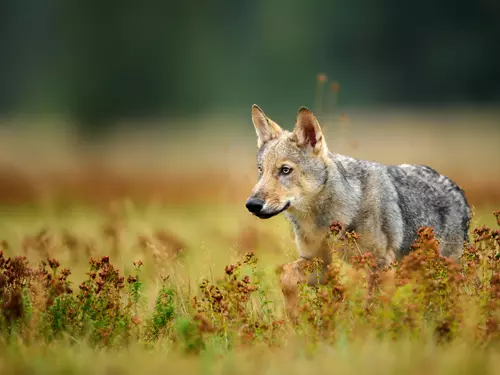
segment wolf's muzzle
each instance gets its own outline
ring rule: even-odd
[[[261,200],[253,198],[251,198],[247,201],[246,205],[247,209],[253,214],[258,217],[262,219],[266,219],[275,216],[284,211],[290,207],[290,202],[287,202],[283,208],[278,210],[274,211],[263,210],[264,204],[265,203]]]

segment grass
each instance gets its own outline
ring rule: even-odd
[[[222,356],[215,352],[208,351],[197,357],[187,356],[179,352],[171,352],[159,349],[146,351],[136,347],[121,351],[107,352],[91,350],[87,347],[69,347],[60,346],[44,348],[15,349],[3,350],[0,359],[0,369],[3,374],[86,374],[90,373],[101,374],[168,373],[237,374],[300,374],[312,372],[322,374],[340,373],[345,374],[399,374],[403,372],[410,374],[495,374],[499,364],[498,354],[474,350],[461,346],[449,347],[445,349],[404,342],[382,343],[369,340],[362,343],[351,344],[341,347],[320,347],[313,356],[300,344],[271,352],[265,348],[255,347],[250,350],[237,350],[229,351]]]
[[[141,207],[122,200],[103,210],[85,206],[68,206],[52,210],[31,208],[2,210],[0,237],[3,252],[0,282],[2,308],[0,366],[2,373],[157,373],[188,371],[192,373],[336,373],[483,374],[494,373],[500,363],[498,354],[500,333],[499,235],[496,219],[489,208],[477,210],[471,233],[473,241],[459,267],[437,255],[432,231],[423,230],[413,255],[385,270],[373,273],[369,254],[357,257],[351,267],[337,260],[329,271],[330,283],[321,287],[301,287],[302,314],[298,320],[291,320],[285,315],[276,272],[280,264],[295,260],[296,252],[288,224],[280,217],[263,222],[250,217],[241,207],[165,207],[159,204]]]
[[[4,252],[0,262],[0,373],[5,374],[134,374],[138,373],[263,374],[295,373],[384,374],[495,374],[499,367],[500,297],[498,220],[492,213],[499,201],[498,176],[498,142],[495,112],[489,115],[482,112],[419,115],[407,124],[409,114],[355,113],[344,116],[337,104],[338,86],[330,104],[318,102],[322,125],[331,148],[337,152],[386,163],[427,163],[460,183],[472,204],[479,204],[471,228],[472,243],[458,267],[438,255],[432,233],[423,229],[414,254],[385,270],[373,272],[369,253],[355,258],[351,266],[336,260],[328,273],[329,283],[321,287],[301,287],[301,314],[296,321],[285,316],[283,296],[278,285],[279,266],[298,258],[290,226],[281,216],[263,222],[249,215],[243,203],[255,181],[255,134],[248,120],[204,119],[205,131],[188,132],[176,121],[175,127],[183,130],[179,138],[140,128],[139,133],[124,134],[102,148],[75,151],[67,135],[40,134],[31,129],[1,133],[0,147],[0,248]],[[441,124],[454,123],[453,132]],[[241,123],[241,135],[234,124]]]

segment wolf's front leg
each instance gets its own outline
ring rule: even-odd
[[[285,299],[285,308],[288,315],[292,318],[297,318],[299,311],[299,307],[298,303],[299,295],[299,284],[306,284],[313,285],[324,281],[324,274],[325,266],[322,271],[315,270],[311,272],[307,269],[312,266],[313,261],[304,259],[300,259],[290,263],[286,264],[282,266],[282,271],[280,277],[280,281],[281,289]]]

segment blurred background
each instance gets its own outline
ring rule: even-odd
[[[274,121],[291,130],[298,107],[305,105],[317,112],[332,151],[391,164],[406,163],[428,164],[458,181],[473,204],[488,207],[500,202],[500,1],[496,0],[421,0],[417,2],[353,0],[349,1],[196,1],[123,1],[1,0],[0,9],[0,205],[53,205],[71,201],[100,204],[123,198],[145,203],[232,204],[244,215],[244,202],[256,179],[255,165],[256,139],[250,116],[251,105],[257,103]]]

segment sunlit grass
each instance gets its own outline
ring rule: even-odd
[[[425,317],[426,306],[417,307],[415,322],[422,320],[421,329],[412,328],[409,335],[388,330],[391,325],[406,327],[405,316],[391,317],[382,299],[375,316],[364,315],[362,306],[366,297],[365,271],[348,271],[341,279],[348,296],[339,309],[330,311],[328,305],[321,307],[322,291],[311,289],[305,298],[310,307],[303,310],[309,318],[325,312],[342,319],[333,325],[327,336],[315,322],[305,320],[296,327],[284,314],[283,300],[275,271],[278,265],[295,259],[297,255],[289,224],[281,216],[263,222],[246,213],[244,206],[193,205],[189,206],[137,205],[127,201],[119,201],[104,210],[85,205],[68,206],[63,209],[32,208],[2,210],[0,221],[0,238],[5,256],[26,255],[33,267],[48,256],[60,260],[58,275],[65,266],[72,272],[68,279],[74,295],[80,294],[79,284],[88,278],[90,256],[97,261],[106,255],[124,278],[120,300],[129,301],[132,295],[130,289],[138,279],[139,297],[135,306],[123,308],[127,315],[117,320],[129,328],[116,336],[112,345],[106,345],[100,329],[110,322],[110,315],[104,314],[101,328],[94,328],[95,339],[78,329],[65,329],[56,340],[44,338],[47,327],[40,331],[45,313],[34,304],[31,319],[18,333],[8,335],[3,325],[3,348],[0,352],[1,373],[134,373],[141,372],[156,373],[188,371],[192,373],[325,373],[437,374],[458,373],[494,374],[500,363],[495,335],[485,342],[481,326],[485,312],[484,297],[494,288],[485,284],[474,292],[472,284],[467,284],[456,301],[443,300],[443,306],[458,317],[459,331],[452,330],[452,341],[436,341],[434,320]],[[214,311],[210,297],[198,306],[204,318],[197,317],[192,298],[204,296],[199,287],[203,280],[238,299],[249,293],[248,303],[229,305],[227,318]],[[419,296],[402,287],[391,298],[395,285],[383,289],[394,305],[403,307]],[[246,252],[254,249],[258,262],[254,267],[241,266],[241,275],[232,281],[231,274],[225,267],[243,260]],[[491,208],[477,209],[473,228],[485,224],[495,229],[496,221]],[[234,288],[245,275],[250,275],[250,284],[258,288],[237,292]],[[479,278],[486,282],[494,271],[497,260],[491,259]],[[162,290],[172,290],[172,300],[158,298]],[[133,263],[139,260],[143,262],[138,274]],[[166,231],[171,237],[157,237],[158,231]],[[139,275],[137,280],[126,281],[129,275]],[[158,321],[159,330],[155,331],[152,321]],[[263,325],[255,330],[248,323]],[[491,307],[494,315],[499,303]],[[116,296],[112,290],[107,298]],[[169,316],[172,308],[176,317]],[[240,312],[245,318],[240,322]],[[447,337],[447,330],[440,333]]]

